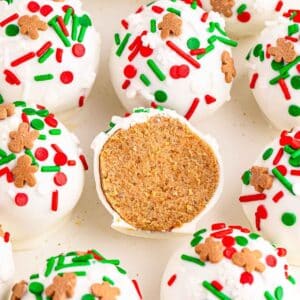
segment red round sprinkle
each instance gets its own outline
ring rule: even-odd
[[[300,139],[300,131],[297,131],[297,132],[294,137],[297,139]]]
[[[26,206],[26,205],[28,202],[28,196],[26,194],[22,193],[18,193],[15,197],[15,204],[18,206],[23,207],[21,206]]]
[[[287,254],[287,250],[284,248],[278,248],[277,251],[277,255],[280,257],[285,257]]]
[[[235,243],[235,239],[234,238],[230,236],[227,236],[223,238],[222,241],[223,245],[227,248],[228,248],[232,247]]]
[[[277,167],[278,170],[284,177],[287,173],[287,169],[284,165],[280,165],[278,166]]]
[[[72,7],[69,5],[64,5],[62,8],[62,9],[65,13],[69,8],[72,8],[72,14],[74,14],[74,10],[73,7]]]
[[[178,66],[172,66],[170,70],[170,76],[175,79],[178,79],[179,77],[178,70]]]
[[[124,74],[127,78],[131,78],[130,79],[135,77],[137,73],[137,69],[132,65],[127,65],[124,69]]]
[[[62,172],[57,173],[54,177],[54,183],[58,186],[62,186],[66,184],[67,182],[67,176]]]
[[[72,48],[72,52],[75,57],[81,57],[85,55],[85,52],[86,50],[83,44],[80,44],[76,43],[78,44],[74,44]]]
[[[190,71],[188,65],[182,65],[178,67],[178,73],[180,77],[185,78],[188,76]]]
[[[61,74],[60,78],[61,82],[65,84],[68,84],[72,82],[74,78],[73,73],[69,71],[65,71]]]
[[[268,266],[273,267],[275,267],[277,265],[277,261],[276,257],[272,255],[268,255],[266,258],[266,262]]]
[[[38,159],[40,161],[45,161],[48,157],[48,150],[46,148],[40,147],[36,149],[35,154],[36,159]]]
[[[68,159],[67,160],[67,156],[63,153],[57,153],[54,158],[54,163],[58,166],[62,166],[66,164]]]
[[[254,279],[252,274],[248,272],[243,272],[241,275],[240,279],[240,283],[243,284],[249,284],[251,285],[253,283]]]
[[[53,11],[52,7],[49,5],[45,5],[41,7],[40,12],[42,15],[46,17],[47,16]]]
[[[223,254],[226,258],[231,259],[232,257],[237,251],[235,248],[229,247],[231,248],[226,248],[223,252]]]
[[[153,49],[149,47],[141,47],[140,52],[140,54],[144,57],[148,57],[152,55],[153,51]]]
[[[251,14],[248,12],[244,12],[240,14],[237,16],[237,17],[239,21],[244,23],[249,22],[251,18]]]
[[[35,1],[30,1],[28,4],[27,9],[28,7],[29,11],[34,13],[38,11],[39,11],[40,7],[40,5]]]
[[[58,122],[53,116],[49,115],[50,116],[47,116],[44,120],[47,125],[54,128],[57,127],[58,123]]]

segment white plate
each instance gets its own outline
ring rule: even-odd
[[[102,36],[102,48],[100,70],[96,85],[85,107],[79,112],[63,115],[60,119],[72,130],[78,135],[90,164],[90,169],[86,177],[86,184],[83,196],[70,221],[63,226],[59,231],[44,239],[38,248],[30,251],[19,251],[15,253],[17,271],[14,281],[25,278],[38,270],[45,263],[45,259],[52,255],[71,250],[98,249],[109,257],[120,258],[130,275],[139,281],[145,300],[158,300],[161,276],[169,257],[176,248],[189,239],[169,240],[149,240],[122,235],[110,228],[111,218],[98,201],[92,171],[92,153],[90,146],[94,136],[100,131],[106,129],[112,115],[117,114],[123,115],[124,111],[119,102],[114,92],[108,76],[108,59],[114,32],[118,29],[120,20],[140,5],[149,2],[140,0],[83,0],[85,6],[94,16],[94,20]],[[199,226],[208,226],[211,222],[221,221],[249,226],[238,201],[241,188],[240,177],[243,171],[251,165],[265,145],[278,133],[271,129],[258,108],[248,87],[248,83],[245,73],[245,62],[244,58],[248,50],[247,42],[243,41],[235,52],[236,56],[239,76],[234,85],[231,102],[227,104],[210,119],[200,126],[201,130],[215,136],[219,143],[225,166],[225,186],[223,195],[218,204],[209,215],[204,218]],[[11,284],[7,284],[5,288],[0,288],[0,299],[6,300],[4,295],[10,288]],[[294,274],[300,279],[300,268]]]

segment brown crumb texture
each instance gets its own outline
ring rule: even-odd
[[[102,188],[107,200],[111,206],[126,222],[139,229],[151,231],[169,231],[193,220],[206,206],[216,191],[220,175],[219,164],[210,146],[202,140],[185,125],[178,120],[167,117],[156,116],[151,118],[146,122],[134,125],[127,130],[118,130],[105,144],[100,155],[100,174]]]

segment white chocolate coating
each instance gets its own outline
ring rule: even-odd
[[[23,99],[30,104],[39,104],[48,107],[51,111],[55,112],[68,110],[84,104],[85,99],[88,95],[96,77],[100,52],[100,39],[98,34],[93,26],[89,26],[86,31],[83,41],[78,41],[81,28],[81,24],[77,28],[77,33],[75,32],[73,41],[72,36],[73,21],[72,15],[66,28],[70,35],[66,37],[70,44],[66,46],[59,37],[58,35],[49,24],[47,31],[39,31],[39,38],[34,40],[20,33],[15,36],[8,36],[6,33],[10,26],[14,26],[18,24],[18,18],[0,27],[0,91],[5,100],[11,102],[17,99]],[[82,16],[87,13],[81,9],[81,1],[77,0],[58,1],[44,0],[37,1],[19,0],[9,4],[5,1],[0,1],[0,23],[16,13],[20,17],[27,15],[36,15],[43,21],[47,23],[55,16],[60,16],[64,19],[65,13],[62,8],[69,5],[73,7],[77,16],[83,20]],[[41,63],[39,61],[43,55],[38,54],[38,50],[42,48],[47,42],[51,42],[51,55]],[[13,61],[29,53],[33,53],[34,57],[15,66],[11,64]],[[5,71],[9,70],[19,79],[19,84],[12,84],[7,80]],[[34,76],[50,74],[54,77],[44,81],[36,81]],[[33,12],[28,8],[32,2],[38,3],[38,10]],[[74,49],[80,52],[82,48],[85,49],[84,55],[76,56],[72,53]],[[61,61],[57,58],[61,49],[62,51],[62,57]],[[53,11],[44,9],[50,6]],[[63,74],[65,74],[65,80],[61,80]]]
[[[25,241],[46,232],[51,229],[72,211],[79,199],[83,188],[84,180],[84,169],[80,159],[82,153],[77,138],[67,130],[65,126],[56,120],[51,113],[48,117],[41,117],[36,114],[43,111],[49,114],[48,111],[30,108],[24,103],[20,103],[25,106],[18,106],[14,115],[4,120],[0,121],[0,149],[6,152],[6,156],[14,155],[8,150],[8,143],[10,142],[9,133],[17,130],[22,121],[22,113],[24,108],[27,113],[28,122],[33,126],[34,122],[43,125],[43,129],[39,130],[40,138],[45,135],[46,140],[37,138],[31,151],[38,165],[38,171],[35,173],[36,183],[35,187],[31,187],[27,184],[22,188],[17,188],[12,180],[7,179],[11,176],[12,169],[16,166],[17,158],[25,154],[25,149],[20,152],[15,154],[15,158],[7,163],[1,164],[0,171],[0,220],[4,225],[12,234],[14,240],[21,241]],[[57,195],[57,204],[54,203],[54,195]],[[6,158],[1,155],[0,162]],[[48,166],[55,168],[49,171]]]
[[[225,17],[223,13],[220,12],[225,19],[226,23],[226,29],[230,35],[237,37],[243,37],[258,34],[264,27],[266,21],[274,20],[280,16],[290,4],[291,0],[284,0],[283,2],[284,6],[280,6],[278,0],[234,0],[234,5],[231,10],[233,15],[229,17]],[[211,0],[202,0],[203,8],[206,10],[211,11],[213,8]]]
[[[191,125],[187,120],[180,116],[174,111],[166,109],[142,109],[137,109],[128,117],[120,117],[114,116],[111,121],[115,126],[108,131],[100,133],[94,140],[91,147],[94,151],[94,174],[97,192],[100,200],[107,210],[113,217],[112,228],[116,230],[129,235],[140,236],[151,238],[163,238],[171,236],[191,234],[195,229],[198,222],[217,202],[221,194],[223,187],[224,175],[222,161],[216,140],[210,136],[202,134]],[[219,163],[220,175],[218,187],[214,195],[210,200],[205,208],[195,219],[190,222],[183,225],[179,228],[175,228],[169,232],[149,232],[140,230],[127,223],[110,205],[107,200],[102,189],[99,168],[99,156],[106,142],[120,129],[127,129],[136,124],[146,122],[152,117],[158,115],[173,118],[178,120],[189,127],[189,129],[207,143],[211,148]]]
[[[275,176],[271,189],[265,189],[262,193],[258,193],[252,185],[245,180],[243,185],[242,194],[240,199],[245,213],[251,223],[253,229],[257,230],[266,238],[277,245],[287,248],[289,262],[300,266],[299,252],[300,250],[300,218],[299,213],[300,209],[299,198],[300,200],[299,185],[300,183],[298,174],[300,166],[293,166],[290,162],[294,165],[295,160],[290,157],[295,151],[292,149],[291,155],[282,149],[293,143],[295,147],[299,141],[299,128],[295,128],[294,131],[288,134],[282,134],[281,138],[277,138],[264,149],[255,162],[253,166],[256,166],[268,168],[268,174],[273,175],[274,168],[279,168],[287,181],[293,186],[290,191]],[[257,195],[265,199],[246,202],[244,196]],[[267,154],[267,149],[271,155],[266,160]],[[297,140],[293,137],[298,133]]]
[[[279,38],[283,38],[289,35],[288,26],[300,26],[300,24],[291,22],[284,18],[270,24],[261,34],[256,45],[253,46],[253,50],[249,62],[249,82],[256,82],[251,87],[254,95],[259,106],[266,116],[276,128],[284,130],[287,129],[287,130],[300,125],[300,83],[298,82],[295,89],[292,83],[292,80],[299,79],[299,72],[296,68],[300,61],[300,48],[299,31],[290,36],[296,40],[291,42],[294,46],[297,57],[291,64],[284,63],[284,66],[291,65],[287,73],[285,72],[281,75],[287,74],[282,81],[286,87],[287,93],[287,97],[279,82],[272,84],[270,81],[280,75],[280,70],[274,69],[273,62],[274,57],[271,56],[267,57],[267,45],[276,46],[276,43]],[[264,60],[261,62],[258,45],[262,45]],[[253,79],[257,75],[257,80]],[[289,111],[293,108],[292,113]]]
[[[110,286],[119,289],[120,294],[114,299],[119,300],[139,300],[141,299],[133,283],[126,274],[125,270],[121,268],[119,270],[119,261],[116,260],[112,263],[105,259],[101,258],[96,254],[95,259],[90,253],[91,258],[87,258],[84,263],[77,263],[72,260],[80,257],[75,252],[74,252],[49,258],[44,268],[42,268],[38,278],[29,280],[28,291],[21,299],[24,300],[33,300],[37,298],[31,287],[38,284],[43,291],[40,295],[46,298],[45,291],[48,286],[52,284],[54,277],[61,273],[68,273],[83,272],[86,274],[76,277],[76,285],[74,291],[74,296],[69,298],[75,300],[94,299],[91,292],[91,286],[97,283],[101,284],[108,280],[114,284]],[[63,266],[59,267],[59,258],[65,265],[69,263],[69,266]],[[49,267],[49,261],[53,262],[53,268]],[[56,266],[59,270],[53,270]]]
[[[10,279],[11,279],[14,274],[15,269],[13,257],[12,246],[10,240],[6,241],[3,236],[2,238],[0,235],[0,288],[2,284]]]
[[[224,20],[217,14],[213,12],[208,15],[199,6],[192,10],[191,5],[182,1],[160,0],[148,6],[142,6],[137,13],[132,14],[122,21],[123,25],[128,23],[128,29],[122,27],[115,37],[118,42],[113,46],[110,61],[110,70],[112,82],[116,92],[126,110],[131,111],[136,107],[149,107],[155,105],[161,105],[167,108],[176,110],[180,114],[185,116],[193,122],[198,123],[221,107],[225,102],[230,100],[230,92],[232,84],[225,82],[225,76],[221,69],[223,52],[228,51],[231,55],[231,47],[218,39],[232,42],[236,46],[236,42],[229,39],[224,31]],[[158,27],[164,16],[174,10],[179,14],[182,21],[182,32],[180,36],[170,36],[164,40]],[[193,63],[184,58],[168,45],[170,42],[185,53]],[[159,77],[149,66],[149,61],[156,64],[162,73]],[[207,52],[199,57],[190,51],[200,49]],[[125,72],[127,66],[133,67],[133,72]],[[126,37],[130,38],[126,44]],[[212,25],[217,24],[217,28]],[[218,40],[214,40],[217,35]]]
[[[190,245],[176,251],[169,261],[162,279],[161,290],[161,300],[178,300],[182,299],[195,300],[199,299],[204,300],[226,299],[239,300],[264,299],[274,299],[264,297],[267,292],[272,296],[277,295],[279,289],[283,289],[283,295],[282,300],[294,300],[297,294],[296,286],[287,280],[286,275],[288,275],[286,264],[286,258],[278,256],[274,247],[268,242],[262,238],[256,236],[250,237],[250,231],[246,231],[244,227],[242,233],[238,228],[225,235],[227,240],[232,239],[234,244],[232,247],[239,252],[245,247],[238,244],[238,240],[247,243],[246,247],[252,251],[257,250],[263,255],[259,261],[265,265],[265,271],[261,273],[256,271],[249,273],[245,272],[244,268],[234,264],[230,258],[224,257],[219,263],[212,263],[206,260],[205,265],[201,266],[195,263],[183,259],[182,254],[189,256],[199,260],[199,255],[195,252],[195,248]],[[204,243],[205,239],[213,233],[229,229],[225,228],[210,231],[210,229],[199,235],[204,239],[199,243]],[[220,285],[221,289],[213,288],[217,295],[203,286],[204,281],[206,285],[216,286]],[[228,249],[223,243],[224,238],[214,238],[212,240],[222,242],[224,252]],[[267,259],[271,262],[276,262],[275,266],[268,265]],[[249,283],[240,283],[245,281]],[[243,280],[240,279],[244,276]]]

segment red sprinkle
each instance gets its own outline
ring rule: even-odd
[[[190,120],[197,108],[200,102],[201,101],[197,98],[196,97],[193,101],[193,102],[187,113],[185,114],[185,118],[188,120]]]
[[[251,80],[250,84],[250,88],[253,89],[256,87],[256,83],[259,77],[259,74],[258,73],[254,73]]]
[[[291,96],[287,86],[284,80],[285,79],[280,78],[278,82],[284,95],[286,99],[286,100],[290,100],[291,98]]]
[[[222,238],[228,235],[232,234],[233,230],[234,229],[229,229],[231,228],[215,232],[210,234],[210,236],[214,237],[215,238]]]
[[[12,15],[5,19],[0,22],[0,27],[3,27],[19,18],[19,15],[16,13]]]
[[[201,16],[201,22],[205,23],[207,21],[209,14],[210,13],[206,12],[202,14],[204,15]]]
[[[211,230],[218,230],[226,228],[226,224],[224,223],[216,223],[211,226]]]
[[[287,254],[287,250],[284,248],[277,248],[277,255],[280,257],[285,257]]]
[[[48,155],[48,151],[47,149],[43,147],[40,147],[36,149],[35,154],[36,159],[38,159],[40,161],[45,161],[48,157],[49,153]]]
[[[219,291],[220,291],[224,288],[223,287],[218,281],[215,280],[211,282],[211,285],[216,289]]]
[[[15,204],[18,206],[22,207],[27,205],[28,201],[28,196],[24,193],[18,193],[17,195],[16,193],[15,200]]]
[[[124,81],[122,85],[122,89],[124,89],[124,90],[128,88],[130,86],[131,82],[131,81],[127,79],[127,80]]]
[[[124,69],[124,74],[127,78],[131,79],[135,77],[137,73],[137,69],[132,65],[127,65]]]
[[[248,12],[244,12],[240,14],[237,16],[237,18],[240,22],[245,23],[249,22],[251,18],[251,14]]]
[[[252,284],[254,280],[253,275],[251,273],[247,272],[243,272],[241,275],[240,279],[240,283],[243,284],[247,284],[252,285]]]
[[[85,102],[85,96],[81,96],[79,99],[78,105],[79,107],[83,107]]]
[[[279,0],[275,8],[275,11],[279,12],[282,8],[284,3],[283,2],[282,0]]]
[[[234,238],[230,236],[227,236],[223,238],[222,241],[223,245],[227,248],[229,248],[235,245],[235,240]]]
[[[67,176],[62,172],[57,173],[54,177],[54,183],[58,186],[64,186],[67,182]]]
[[[88,164],[84,155],[80,155],[79,157],[82,163],[84,170],[88,170]]]
[[[62,166],[66,164],[68,160],[66,155],[64,153],[58,152],[60,153],[56,153],[54,159],[54,163],[58,166]]]
[[[171,276],[167,283],[169,285],[167,286],[172,286],[175,281],[177,277],[177,275],[175,274]]]
[[[69,84],[73,81],[74,77],[73,73],[69,71],[65,71],[61,73],[60,79],[63,84]]]
[[[69,32],[66,26],[62,17],[60,16],[58,16],[57,19],[57,21],[61,29],[65,36],[69,36]]]
[[[3,238],[5,243],[8,243],[10,240],[10,233],[9,232],[5,232],[4,237],[5,238]]]
[[[45,43],[36,53],[38,57],[40,57],[45,53],[46,53],[48,49],[52,46],[52,42],[50,41],[49,41]]]
[[[23,122],[28,123],[29,123],[29,121],[28,116],[24,113],[22,113],[21,117]]]
[[[280,161],[283,156],[284,152],[284,149],[282,148],[280,148],[273,161],[273,165],[277,165]]]
[[[57,48],[56,53],[56,61],[59,63],[63,62],[62,61],[63,53],[63,49],[59,48]]]
[[[231,248],[226,248],[223,252],[224,257],[229,258],[227,259],[232,259],[232,256],[238,251],[234,248],[230,247]]]
[[[58,121],[52,116],[54,115],[51,115],[47,116],[44,120],[47,125],[51,127],[56,128],[58,124]]]
[[[276,267],[277,263],[277,261],[276,257],[272,255],[268,255],[266,258],[266,264],[271,267]]]
[[[40,9],[40,5],[36,2],[34,1],[30,1],[27,6],[27,7],[31,13],[32,12],[35,13],[39,11]]]
[[[56,190],[52,192],[52,197],[51,210],[53,211],[57,211],[58,209],[58,190]]]
[[[155,6],[152,6],[152,11],[159,14],[163,12],[165,10],[161,7],[157,6],[153,5]]]
[[[72,52],[75,57],[83,57],[85,54],[86,50],[83,44],[80,44],[76,43],[78,44],[74,44],[72,48]]]
[[[272,200],[276,203],[280,201],[280,200],[284,195],[285,194],[281,191],[279,192],[274,196]]]
[[[51,146],[54,150],[55,152],[59,153],[63,153],[63,152],[60,147],[56,144],[51,144]]]
[[[13,61],[11,64],[12,67],[15,67],[25,62],[26,62],[31,59],[35,57],[35,53],[33,52],[28,52],[30,53],[26,54],[23,56]]]
[[[40,12],[42,15],[46,17],[47,16],[53,11],[53,8],[49,5],[45,5],[41,7]]]
[[[76,166],[76,161],[74,160],[69,160],[67,164],[69,165],[67,166]]]
[[[210,95],[206,95],[205,98],[206,105],[207,103],[208,105],[213,103],[216,102],[216,98],[214,98],[214,97]]]
[[[287,173],[287,169],[284,165],[280,165],[278,166],[277,167],[278,170],[284,177]]]
[[[139,286],[137,281],[136,280],[132,280],[132,282],[136,290],[138,295],[141,300],[143,299]]]
[[[265,200],[267,198],[266,194],[262,193],[258,194],[248,195],[240,196],[239,201],[243,203],[247,202],[258,201]]]
[[[17,76],[12,72],[6,69],[5,71],[4,69],[4,74],[6,75],[5,79],[9,84],[14,85],[20,85],[21,83]]]
[[[127,21],[123,19],[121,22],[122,25],[127,31],[128,27],[128,22]]]

